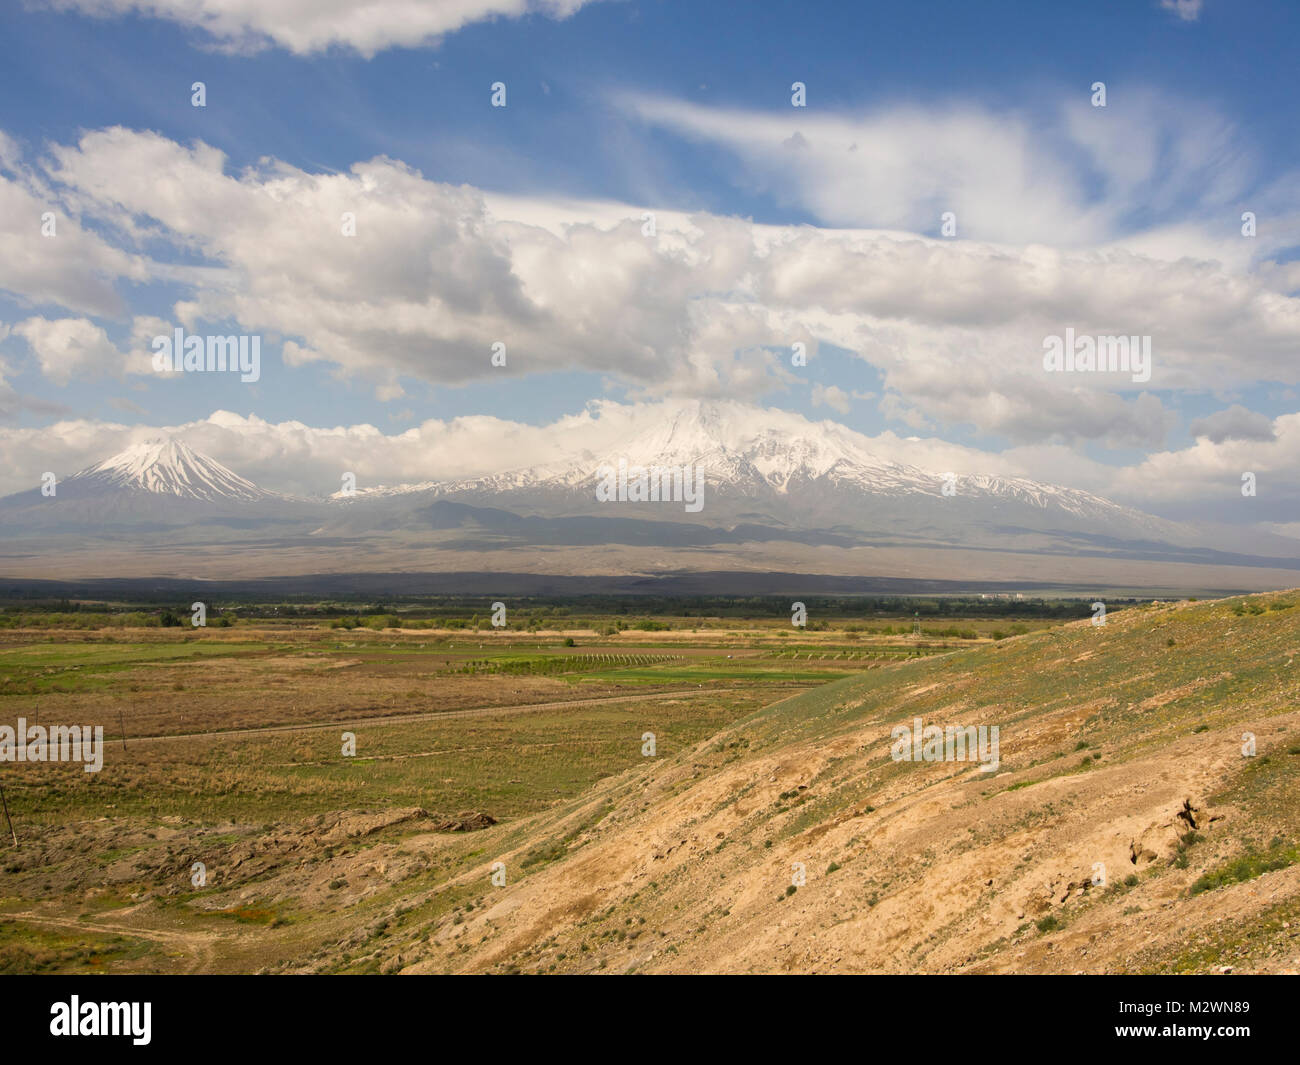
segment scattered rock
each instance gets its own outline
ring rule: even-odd
[[[474,811],[467,811],[438,821],[433,825],[434,831],[445,832],[460,832],[475,831],[487,828],[497,823],[496,819],[485,813]]]
[[[1158,857],[1156,853],[1135,840],[1130,841],[1130,860],[1132,864],[1136,865],[1140,863],[1149,863],[1155,861]]]

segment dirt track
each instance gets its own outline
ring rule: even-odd
[[[551,709],[561,709],[687,697],[693,693],[689,688],[669,691],[505,706],[493,706],[364,718],[350,718],[346,720],[296,725],[285,725],[251,729],[218,730],[194,733],[182,733],[127,737],[128,744],[194,739],[251,736],[282,733],[401,724],[420,721],[510,714]],[[807,690],[804,686],[764,685],[751,687],[741,686],[727,690],[748,691],[758,687],[785,695]]]

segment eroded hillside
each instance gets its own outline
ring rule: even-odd
[[[1300,762],[1300,596],[1293,592],[1235,600],[1155,606],[1113,614],[1103,627],[1086,622],[845,680],[776,705],[680,755],[610,779],[563,809],[479,838],[483,864],[466,874],[480,903],[387,938],[384,967],[409,971],[1072,972],[1197,971],[1294,971],[1300,968],[1300,793],[1295,786]],[[911,763],[890,759],[891,728],[919,717],[927,724],[1000,726],[1000,768],[984,773],[977,763]],[[488,888],[490,862],[505,862],[507,886]],[[1256,756],[1242,755],[1246,732],[1255,735]]]

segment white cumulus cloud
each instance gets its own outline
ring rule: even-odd
[[[47,5],[60,10],[76,10],[91,16],[116,17],[136,13],[177,23],[200,32],[223,47],[239,51],[255,51],[274,44],[300,55],[324,51],[332,47],[351,49],[368,58],[387,48],[425,46],[470,24],[486,20],[538,14],[557,19],[569,17],[592,0],[47,0]]]

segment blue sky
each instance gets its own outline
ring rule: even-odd
[[[475,19],[418,43],[380,0],[357,22],[346,0],[324,2],[316,39],[304,40],[268,4],[241,21],[236,3],[202,0],[204,28],[187,22],[172,0],[110,0],[94,18],[73,2],[7,7],[0,17],[0,89],[10,164],[0,174],[36,202],[43,198],[132,265],[96,268],[117,297],[112,308],[76,289],[66,298],[0,275],[5,439],[17,449],[57,425],[63,455],[107,440],[100,423],[137,430],[200,423],[215,411],[321,428],[370,424],[386,435],[470,415],[542,427],[599,399],[637,405],[678,398],[728,397],[840,421],[870,436],[912,437],[968,452],[970,464],[1047,478],[1043,457],[1078,456],[1080,486],[1138,498],[1168,476],[1159,456],[1183,455],[1179,476],[1199,485],[1228,459],[1199,447],[1193,427],[1216,416],[1213,447],[1242,445],[1232,425],[1273,420],[1272,432],[1246,431],[1260,450],[1284,446],[1299,404],[1284,354],[1295,349],[1297,131],[1295,59],[1300,8],[1290,2],[801,4],[571,1],[564,11],[525,0],[501,0],[532,13]],[[212,214],[266,201],[280,167],[300,176],[291,194],[335,202],[319,176],[357,182],[355,165],[380,158],[421,175],[408,210],[465,185],[493,214],[534,227],[541,216],[608,227],[649,207],[673,231],[697,213],[806,237],[815,263],[823,236],[837,250],[873,240],[873,270],[891,271],[896,239],[940,240],[939,209],[958,206],[959,241],[908,258],[914,287],[857,297],[851,266],[826,296],[802,286],[795,304],[768,298],[807,263],[757,279],[746,268],[665,301],[642,296],[652,284],[676,285],[674,251],[626,268],[646,275],[559,325],[535,363],[513,341],[510,371],[494,374],[475,359],[496,334],[473,332],[497,310],[512,339],[551,308],[516,262],[528,309],[512,311],[508,281],[480,307],[451,284],[426,306],[450,324],[427,361],[404,324],[393,359],[384,329],[337,326],[316,337],[307,322],[361,316],[381,297],[364,291],[383,255],[359,267],[357,304],[349,311],[325,268],[293,278],[249,248],[263,219],[232,217],[229,241],[197,192],[183,205],[168,199],[198,141],[225,154],[214,173],[243,182],[244,198],[212,192]],[[187,300],[211,309],[197,330],[266,335],[262,381],[85,372],[89,356],[63,331],[23,323],[84,320],[126,359],[140,353],[147,320],[176,322]],[[1030,381],[1044,330],[1074,323],[1101,331],[1154,334],[1160,372],[1142,389],[1124,382]],[[911,298],[939,277],[985,284],[982,265],[1020,257],[1024,270],[983,294],[959,293],[960,310]],[[1027,301],[1047,248],[1059,278],[1049,313]],[[1180,317],[1201,290],[1236,294],[1177,337]],[[599,335],[630,300],[626,350],[599,351]],[[805,368],[789,369],[781,352],[795,335],[822,342]],[[602,270],[589,262],[602,253],[570,247],[546,269]],[[132,173],[150,134],[167,147],[166,161]],[[478,219],[462,222],[457,253],[477,261]],[[1260,236],[1243,251],[1240,211],[1260,212]],[[1167,301],[1137,313],[1128,297],[1149,286]],[[714,237],[692,235],[692,256],[722,257]],[[492,254],[521,245],[508,226],[487,239]],[[506,82],[508,107],[490,107],[489,85]],[[791,82],[806,83],[808,107],[791,108]],[[1106,82],[1107,107],[1088,106],[1093,82]],[[280,361],[281,337],[313,354]],[[190,106],[191,82],[206,83],[207,107]],[[81,140],[121,126],[125,141]],[[1067,298],[1075,276],[1083,294],[1077,316]],[[284,262],[322,252],[285,250]],[[995,324],[980,307],[1007,308]],[[419,249],[395,247],[397,264]]]

